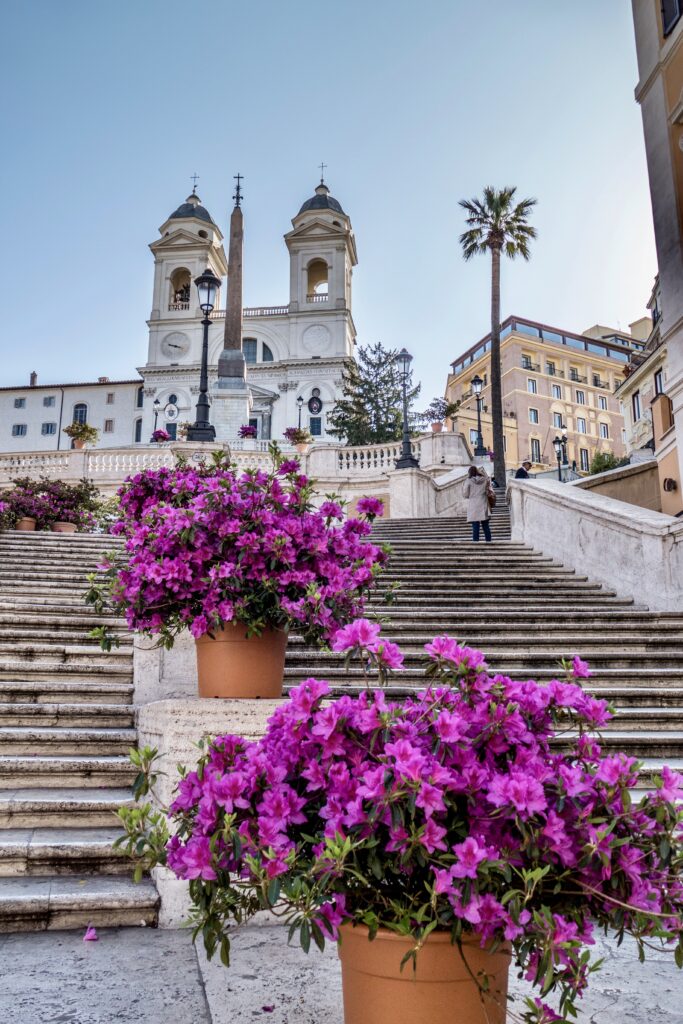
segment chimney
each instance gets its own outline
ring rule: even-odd
[[[30,375],[30,387],[35,387],[37,384],[38,376],[36,371],[32,371]]]
[[[98,383],[108,383],[110,379],[108,376],[102,376],[98,377]]]

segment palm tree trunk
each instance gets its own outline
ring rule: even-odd
[[[491,249],[492,262],[491,267],[492,276],[491,287],[491,398],[494,463],[494,476],[498,486],[505,487],[505,463],[503,419],[500,345],[500,265],[501,253],[500,246],[494,244]]]

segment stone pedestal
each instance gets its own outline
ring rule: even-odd
[[[211,393],[211,421],[215,428],[217,441],[236,441],[240,426],[248,424],[252,403],[250,391],[244,379],[237,378],[219,378]]]
[[[226,734],[235,734],[250,740],[256,740],[264,734],[267,721],[283,700],[227,700],[194,698],[156,701],[140,707],[137,712],[138,745],[156,748],[159,753],[158,768],[166,774],[161,775],[155,788],[156,803],[167,807],[173,799],[173,793],[179,777],[177,765],[193,768],[200,755],[197,744],[200,740]],[[159,925],[163,928],[180,928],[187,920],[189,909],[188,883],[178,879],[167,868],[156,868],[152,873],[161,899]]]

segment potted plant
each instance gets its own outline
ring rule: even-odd
[[[152,441],[158,444],[167,442],[171,440],[171,436],[164,428],[159,428],[154,430],[152,434]]]
[[[177,438],[182,441],[186,441],[187,439],[188,432],[192,424],[188,421],[183,421],[178,423],[177,428]]]
[[[95,444],[99,437],[99,432],[97,428],[93,427],[86,423],[76,421],[63,429],[63,432],[72,439],[74,448],[79,449],[83,449],[86,444]]]
[[[244,448],[253,449],[256,447],[257,429],[254,425],[247,424],[240,427],[238,433],[239,438],[243,440],[244,444]]]
[[[119,492],[121,519],[111,530],[126,537],[127,558],[123,566],[113,560],[101,585],[93,584],[86,599],[100,609],[107,603],[127,618],[129,628],[157,638],[168,649],[180,632],[189,629],[196,642],[200,697],[276,697],[281,694],[287,632],[293,625],[308,642],[325,642],[337,627],[355,617],[363,607],[364,597],[387,558],[384,550],[366,541],[374,517],[382,512],[382,503],[370,497],[357,504],[358,518],[345,518],[341,504],[330,498],[318,509],[312,505],[312,487],[295,459],[283,459],[275,445],[271,445],[272,470],[238,471],[220,451],[205,463],[144,472],[130,479]]]
[[[423,421],[430,424],[432,432],[441,432],[443,428],[443,423],[445,419],[454,417],[459,409],[460,402],[451,403],[440,397],[435,397],[427,408],[420,416]]]
[[[229,923],[246,921],[261,909],[273,911],[305,948],[339,938],[346,1024],[421,1024],[504,1024],[508,968],[511,959],[536,990],[513,1019],[530,1024],[569,1021],[594,969],[588,950],[594,929],[612,929],[617,941],[631,933],[642,954],[653,945],[670,949],[683,967],[683,809],[680,778],[664,767],[654,780],[655,790],[636,801],[630,796],[638,780],[638,764],[625,754],[603,755],[594,732],[611,717],[607,703],[584,692],[579,682],[591,672],[579,657],[562,662],[567,678],[542,684],[490,674],[482,654],[442,635],[427,645],[429,686],[399,702],[389,702],[381,689],[331,701],[328,683],[308,679],[271,716],[265,736],[255,743],[228,734],[209,742],[195,771],[182,771],[170,812],[171,834],[164,815],[146,806],[121,811],[127,834],[123,844],[141,869],[161,862],[189,882],[196,936],[202,934],[209,957],[219,948],[223,963],[229,964]],[[387,670],[401,666],[401,650],[381,638],[379,625],[361,619],[340,630],[331,645]],[[143,796],[153,781],[154,750],[145,750]],[[545,1002],[549,994],[559,998],[559,1014]]]
[[[306,454],[313,440],[312,436],[308,429],[299,427],[290,427],[285,430],[283,435],[288,442],[293,445],[300,454]]]

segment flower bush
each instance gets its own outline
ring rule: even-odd
[[[379,504],[359,505],[359,517],[345,519],[342,505],[331,497],[317,510],[312,503],[312,487],[295,459],[284,459],[272,445],[273,471],[249,470],[241,473],[219,452],[212,463],[196,466],[181,462],[177,467],[144,472],[130,479],[119,492],[121,520],[111,531],[126,536],[126,564],[109,563],[103,589],[93,585],[87,599],[98,607],[108,603],[127,617],[128,627],[157,637],[169,648],[178,633],[187,628],[197,638],[233,620],[247,625],[250,635],[259,635],[267,628],[296,628],[309,641],[325,640],[363,610],[364,597],[387,559],[384,549],[366,541],[374,517],[381,512]]]
[[[99,430],[91,425],[77,421],[62,429],[73,441],[82,441],[86,443],[95,443],[99,437]]]
[[[0,493],[0,501],[5,508],[1,515],[1,522],[7,528],[13,527],[19,519],[25,516],[36,519],[36,529],[41,530],[49,529],[54,522],[74,523],[79,530],[90,530],[94,524],[94,512],[98,505],[99,495],[96,487],[89,481],[85,479],[73,485],[46,477],[35,479],[25,477],[14,479],[12,488]]]
[[[588,950],[596,927],[634,935],[642,952],[650,944],[673,947],[677,964],[683,967],[683,805],[678,800],[680,779],[664,767],[654,791],[633,804],[630,793],[639,780],[637,762],[623,754],[603,753],[594,732],[612,716],[606,703],[586,693],[576,680],[590,673],[584,661],[564,662],[568,679],[539,684],[490,673],[482,654],[442,635],[426,645],[430,686],[399,703],[388,701],[381,689],[329,702],[329,684],[309,678],[273,713],[264,738],[254,743],[229,734],[211,741],[195,770],[183,773],[170,811],[174,834],[169,837],[162,815],[153,815],[146,834],[143,811],[128,811],[128,849],[150,863],[167,863],[179,878],[189,880],[197,934],[202,933],[209,955],[217,949],[228,963],[230,920],[242,922],[263,908],[278,914],[307,951],[312,939],[321,949],[344,922],[367,925],[372,936],[380,926],[414,939],[413,959],[433,929],[449,931],[455,944],[470,932],[480,937],[482,946],[509,943],[517,966],[537,989],[537,997],[526,999],[521,1019],[528,1022],[569,1021],[594,969]],[[376,663],[387,651],[376,625],[365,620],[342,629],[332,646]],[[558,1014],[544,1000],[553,990],[559,998]]]
[[[254,426],[249,424],[240,426],[238,433],[239,437],[245,439],[255,439],[257,436],[257,428]]]
[[[288,427],[283,433],[284,438],[292,445],[305,444],[309,444],[314,440],[308,429],[300,427]]]
[[[159,428],[154,430],[152,434],[152,441],[159,443],[167,442],[171,440],[171,436],[164,428]]]

